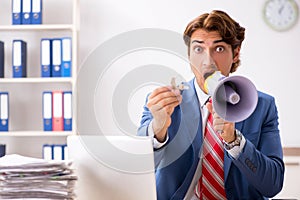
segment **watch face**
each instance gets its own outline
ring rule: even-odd
[[[297,3],[293,0],[268,0],[265,5],[264,8],[264,18],[266,22],[269,26],[275,30],[280,31],[284,31],[289,29],[295,25],[298,19],[298,7]]]

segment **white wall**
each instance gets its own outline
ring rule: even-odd
[[[246,27],[246,37],[242,51],[241,57],[242,63],[237,73],[246,76],[252,80],[258,89],[266,92],[276,97],[276,102],[278,107],[280,127],[282,139],[284,146],[300,146],[300,135],[297,131],[298,118],[298,113],[300,113],[300,107],[295,97],[300,97],[299,82],[297,79],[300,69],[297,57],[300,41],[299,35],[300,29],[300,22],[291,30],[284,32],[276,32],[270,29],[263,21],[262,12],[264,1],[258,0],[239,1],[231,0],[224,1],[220,0],[200,0],[196,1],[188,0],[184,1],[164,0],[166,1],[154,0],[150,1],[144,0],[135,0],[119,1],[103,0],[99,1],[93,0],[81,0],[81,14],[80,47],[79,53],[80,57],[79,63],[83,64],[91,53],[100,45],[114,36],[137,29],[144,28],[160,28],[174,31],[182,34],[188,22],[203,12],[209,12],[214,9],[221,9],[227,12],[243,26]],[[109,132],[118,132],[118,128],[112,116],[110,101],[112,97],[112,92],[118,80],[133,68],[118,68],[118,70],[112,70],[104,82],[107,81],[101,89],[101,95],[97,95],[97,90],[95,93],[95,112],[98,122],[101,121],[105,123],[104,131]],[[140,107],[143,103],[146,90],[138,92],[140,96],[134,95],[136,100],[134,104],[128,102],[129,112],[132,120],[136,125],[140,115]],[[186,62],[186,67],[181,67],[178,72],[183,74],[185,78],[191,77],[189,67]],[[135,66],[152,63],[146,60],[145,63],[135,63]],[[163,61],[152,60],[153,63],[163,63]],[[148,89],[154,87],[149,85]],[[103,102],[103,98],[108,100]]]

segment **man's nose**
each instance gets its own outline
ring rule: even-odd
[[[214,59],[212,57],[210,52],[209,51],[205,51],[204,55],[203,56],[203,63],[202,64],[206,66],[210,66],[215,65]]]

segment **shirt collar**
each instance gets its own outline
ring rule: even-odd
[[[196,77],[194,80],[194,84],[197,96],[198,96],[198,99],[200,103],[201,108],[203,107],[210,97],[210,96],[202,91],[198,84],[196,80]]]

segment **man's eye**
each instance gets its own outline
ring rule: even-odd
[[[216,52],[222,52],[226,49],[223,48],[225,47],[219,46],[217,47],[216,48]]]
[[[196,53],[200,53],[204,50],[200,47],[194,47],[194,52]]]

